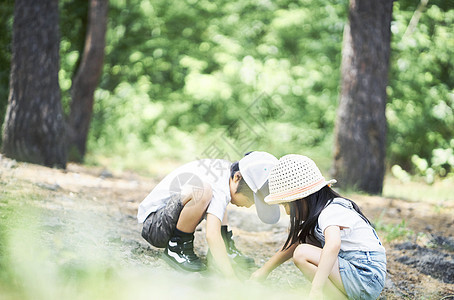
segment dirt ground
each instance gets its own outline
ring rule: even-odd
[[[127,265],[151,267],[173,272],[159,257],[162,250],[148,245],[140,236],[141,227],[136,220],[137,207],[142,200],[155,185],[159,178],[146,178],[130,172],[115,174],[106,169],[69,164],[67,170],[60,170],[22,163],[0,157],[0,218],[3,208],[14,206],[19,207],[33,207],[39,210],[40,214],[35,221],[53,243],[59,245],[56,241],[61,234],[71,235],[73,240],[92,240],[93,249],[103,248],[106,252],[119,250],[121,260]],[[452,201],[445,201],[441,207],[435,203],[416,202],[372,196],[354,195],[350,196],[362,209],[371,220],[379,220],[382,226],[398,225],[405,219],[405,230],[411,231],[405,238],[395,239],[389,242],[382,238],[392,229],[378,229],[387,251],[388,271],[386,285],[380,299],[454,299],[454,195]],[[237,247],[245,254],[255,259],[258,268],[281,247],[287,235],[288,217],[283,213],[278,224],[268,225],[261,223],[254,212],[254,208],[247,209],[230,206],[229,211],[230,227],[233,231]],[[266,284],[284,286],[295,290],[305,279],[290,260],[276,269],[267,279]],[[204,259],[208,250],[204,236],[205,225],[202,221],[196,232],[196,252]],[[63,265],[71,259],[60,254],[69,251],[64,244],[54,248]],[[37,195],[25,201],[20,197],[14,197],[26,193]],[[98,235],[102,235],[106,242],[98,243]],[[67,228],[74,228],[68,234]]]

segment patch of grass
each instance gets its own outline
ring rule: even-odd
[[[384,236],[384,240],[387,242],[390,242],[397,239],[402,239],[407,238],[412,235],[414,234],[414,232],[406,226],[406,221],[402,219],[402,222],[398,224],[384,224],[383,222],[379,221],[375,223],[375,228],[376,230],[381,232],[380,236]]]
[[[228,136],[227,131],[229,127],[208,128],[207,131],[188,133],[175,128],[171,130],[171,134],[156,135],[149,138],[149,141],[145,142],[132,138],[126,141],[105,145],[98,144],[90,140],[88,146],[88,151],[84,159],[84,164],[95,166],[103,166],[111,170],[119,172],[126,170],[130,170],[146,176],[158,176],[162,177],[183,163],[203,158],[216,158],[234,161],[241,159],[244,153],[251,151],[266,151],[279,158],[286,154],[295,153],[308,156],[315,161],[324,174],[328,175],[332,162],[332,135],[321,140],[315,145],[311,144],[303,145],[290,141],[279,141],[278,137],[282,138],[287,135],[268,132],[261,132],[260,137],[254,136],[252,140],[248,141],[247,148],[238,140]]]
[[[387,176],[385,180],[383,192],[383,197],[404,199],[409,201],[433,203],[438,205],[446,201],[454,201],[454,197],[452,193],[452,187],[454,184],[454,178],[452,177],[437,181],[430,185],[422,181],[412,181],[404,183],[397,179],[391,176]]]

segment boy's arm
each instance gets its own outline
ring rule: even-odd
[[[341,244],[340,231],[340,226],[330,226],[325,229],[324,233],[325,237],[325,244],[322,250],[318,267],[316,273],[312,282],[312,286],[310,296],[320,295],[322,290],[335,263],[337,259]]]
[[[234,277],[235,274],[227,254],[224,241],[221,235],[221,221],[217,217],[212,214],[208,213],[207,215],[206,236],[207,242],[214,260],[217,265],[223,274],[228,277]]]
[[[256,271],[251,275],[251,279],[263,280],[264,279],[277,267],[292,257],[295,249],[298,245],[298,243],[293,243],[288,249],[282,250],[279,251],[272,256],[261,268]]]

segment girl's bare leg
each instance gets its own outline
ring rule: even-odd
[[[321,248],[308,244],[300,244],[295,250],[293,256],[294,262],[296,265],[308,279],[312,281],[315,275],[319,263],[322,250]],[[336,261],[325,285],[325,290],[327,295],[329,295],[333,299],[345,299],[347,298],[340,274],[338,260]]]

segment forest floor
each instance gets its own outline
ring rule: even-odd
[[[215,275],[206,277],[195,274],[182,274],[170,268],[160,257],[162,251],[147,244],[140,236],[141,227],[136,220],[137,206],[157,183],[159,178],[143,177],[131,172],[116,174],[101,168],[69,164],[66,171],[17,162],[0,157],[0,267],[9,266],[9,271],[0,271],[0,299],[149,299],[202,298],[233,299],[272,299],[279,297],[299,298],[307,292],[307,282],[292,262],[288,261],[273,271],[265,282],[229,282]],[[349,195],[375,224],[387,250],[388,276],[380,299],[454,299],[454,197],[445,201],[418,201],[353,194]],[[231,207],[228,212],[237,247],[245,254],[255,259],[258,268],[281,247],[287,235],[289,218],[284,214],[276,225],[266,225],[259,221],[253,209]],[[196,230],[195,251],[204,259],[208,250],[204,236],[205,228],[204,220]],[[247,278],[252,269],[241,273],[242,278]]]

